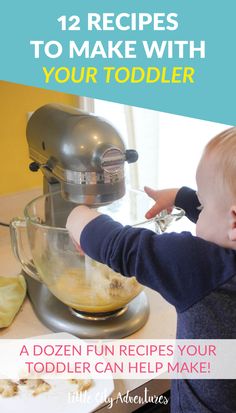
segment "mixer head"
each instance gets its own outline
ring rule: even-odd
[[[62,197],[67,201],[95,206],[108,204],[122,197],[125,192],[124,167],[125,161],[129,163],[135,162],[138,158],[136,150],[126,150],[121,137],[114,127],[104,119],[74,108],[62,105],[48,104],[36,110],[28,121],[26,133],[29,147],[29,155],[33,161],[30,165],[30,169],[34,171],[41,169],[49,184],[60,183]]]

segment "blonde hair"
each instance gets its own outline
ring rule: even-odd
[[[223,184],[227,185],[234,196],[236,196],[236,127],[232,127],[222,132],[212,139],[208,143],[205,148],[203,155],[214,155],[216,163],[216,171],[218,180],[220,174],[223,181]]]

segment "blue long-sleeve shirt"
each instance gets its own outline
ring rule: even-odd
[[[170,303],[175,306],[177,313],[177,338],[186,339],[231,339],[236,337],[236,250],[224,248],[195,236],[188,232],[176,233],[169,233],[158,235],[151,231],[146,229],[123,226],[105,215],[101,215],[89,223],[84,229],[81,235],[81,246],[85,253],[94,259],[105,264],[125,276],[135,276],[140,283],[157,291]],[[236,412],[236,380],[172,380],[172,413],[231,413]],[[183,186],[176,196],[175,205],[184,209],[188,218],[196,223],[199,213],[198,207],[199,203],[195,191]]]

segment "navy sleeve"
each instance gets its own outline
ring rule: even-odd
[[[175,203],[176,206],[181,208],[184,210],[187,217],[189,219],[193,222],[196,223],[197,220],[200,212],[199,207],[200,207],[200,203],[198,199],[196,191],[186,187],[182,187],[178,192],[176,196]]]
[[[85,253],[94,259],[107,265],[115,271],[127,276],[135,276],[140,283],[157,291],[180,312],[185,310],[231,278],[235,273],[236,264],[235,251],[223,248],[194,236],[187,232],[179,233],[167,233],[160,235],[146,229],[127,226],[123,227],[120,223],[114,221],[106,215],[101,215],[86,225],[81,235],[81,246]]]

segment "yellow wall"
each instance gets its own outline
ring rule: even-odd
[[[30,162],[28,154],[28,148],[25,134],[27,119],[27,113],[32,112],[39,107],[47,103],[64,103],[72,106],[76,106],[78,102],[78,98],[74,96],[47,90],[0,81],[0,194],[4,194],[41,186],[42,184],[42,173],[39,171],[34,173],[29,171],[28,166]]]

